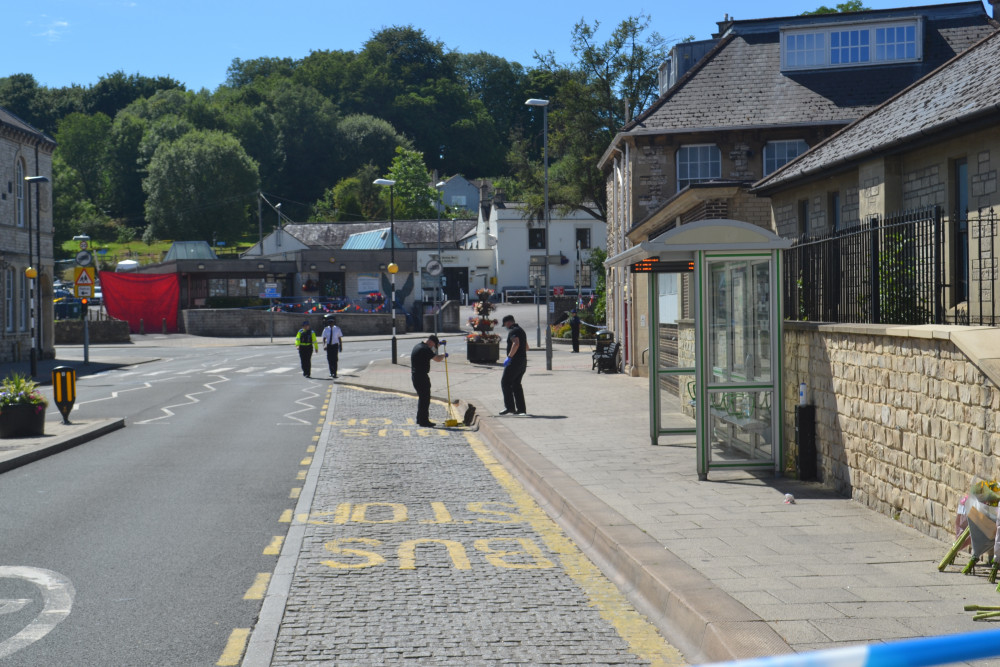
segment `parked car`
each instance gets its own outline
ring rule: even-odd
[[[91,297],[90,303],[97,305],[101,305],[103,302],[103,298],[101,285],[94,288],[92,299]]]
[[[72,291],[66,289],[58,288],[53,290],[53,302],[57,303],[64,299],[70,299],[74,298]]]

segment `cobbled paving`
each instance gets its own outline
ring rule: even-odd
[[[415,665],[657,665],[634,654],[593,600],[569,575],[559,554],[553,553],[523,514],[524,509],[488,469],[463,432],[417,428],[413,422],[416,401],[404,396],[338,387],[335,399],[335,418],[272,664]]]

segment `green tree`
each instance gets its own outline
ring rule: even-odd
[[[372,163],[363,166],[352,176],[342,180],[326,191],[321,199],[316,202],[310,220],[314,222],[355,222],[388,218],[387,198],[384,203],[381,198],[383,188],[374,185],[373,181],[379,178],[380,170]]]
[[[112,119],[120,111],[137,100],[151,97],[158,91],[175,89],[181,91],[185,90],[183,84],[169,77],[152,77],[142,76],[137,73],[128,75],[120,70],[101,77],[98,82],[85,91],[82,102],[87,113],[103,113]]]
[[[812,11],[803,12],[803,15],[813,15],[867,11],[871,8],[864,6],[862,0],[847,0],[846,2],[836,5],[832,8],[823,5]]]
[[[600,23],[589,24],[581,20],[572,31],[572,50],[578,61],[568,68],[556,64],[552,54],[538,55],[539,67],[531,73],[532,83],[528,89],[550,100],[549,116],[550,162],[550,204],[564,209],[585,211],[600,219],[605,219],[607,203],[604,178],[597,169],[597,162],[615,135],[633,118],[642,112],[657,96],[657,71],[669,52],[666,42],[657,32],[649,32],[650,16],[641,15],[623,20],[603,43],[597,39]],[[522,139],[514,143],[508,158],[513,170],[531,193],[527,200],[536,215],[542,214],[542,166],[539,161],[542,127],[541,110],[534,110],[536,118],[528,129],[530,141]]]
[[[356,114],[345,117],[339,124],[338,129],[341,136],[343,155],[343,168],[348,173],[353,173],[366,163],[372,163],[384,170],[390,165],[397,147],[412,149],[412,142],[397,132],[388,121],[365,114]]]
[[[210,240],[234,241],[250,229],[249,204],[255,201],[259,183],[257,165],[246,153],[233,136],[217,131],[196,130],[159,146],[150,162],[143,187],[147,195],[146,214],[149,226],[143,238],[194,240]]]
[[[431,184],[431,175],[423,161],[420,152],[397,148],[396,156],[393,160],[386,178],[395,181],[393,192],[394,214],[397,219],[418,219],[434,217],[437,213],[432,203],[436,200],[437,192]],[[387,188],[382,200],[388,201],[390,194]]]
[[[84,198],[96,203],[101,201],[107,186],[106,169],[107,141],[112,122],[108,116],[102,113],[90,115],[74,112],[59,121],[55,138],[57,142],[56,152],[62,157],[62,163],[75,170],[81,179]]]
[[[148,122],[133,113],[124,110],[116,116],[112,124],[107,142],[108,176],[108,201],[110,210],[113,216],[126,219],[133,225],[142,225],[144,221],[144,209],[145,195],[142,189],[142,179],[146,168],[139,165],[139,150]]]

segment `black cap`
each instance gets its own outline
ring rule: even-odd
[[[310,324],[309,320],[304,320],[303,323],[304,327],[305,326]]]
[[[502,323],[505,324],[508,322],[514,322],[515,320],[514,316],[512,315],[507,315],[502,319]]]

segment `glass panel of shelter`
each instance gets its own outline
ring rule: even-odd
[[[658,435],[695,434],[694,411],[694,328],[689,313],[685,313],[686,304],[691,304],[692,279],[690,273],[651,273],[650,277],[651,303],[650,313],[655,327],[655,344],[650,352],[656,356],[651,365],[655,370],[656,381],[653,407],[656,411],[654,442],[658,444]]]
[[[735,467],[772,466],[775,458],[774,427],[772,416],[773,395],[771,357],[771,335],[772,331],[770,261],[769,257],[710,259],[707,263],[708,285],[705,308],[706,351],[710,370],[709,374],[707,422],[704,434],[708,445],[709,466],[714,468]]]

